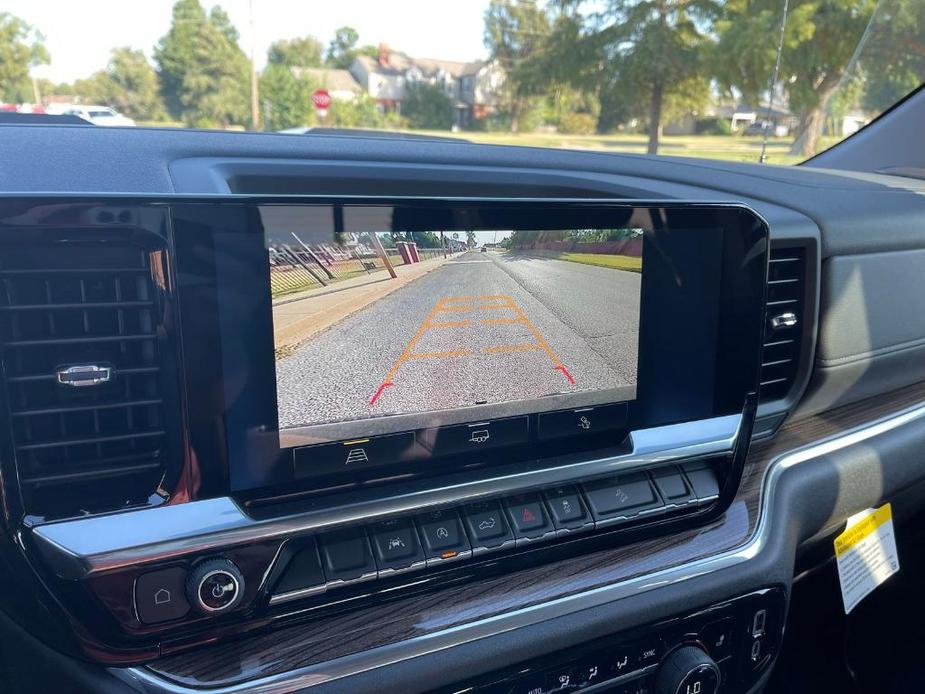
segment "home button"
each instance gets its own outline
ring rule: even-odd
[[[135,603],[140,621],[146,624],[153,624],[180,618],[188,613],[190,606],[185,594],[185,587],[187,572],[183,567],[175,567],[142,574],[137,580],[135,588]]]

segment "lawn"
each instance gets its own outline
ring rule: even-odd
[[[431,131],[427,134],[457,137],[475,142],[488,144],[559,148],[619,153],[645,154],[647,142],[646,135],[628,134],[598,135],[569,135],[553,133],[491,133],[471,132],[449,133],[442,131]],[[762,137],[702,135],[663,136],[658,155],[692,157],[747,162],[759,162]],[[786,165],[798,164],[804,157],[789,154],[791,138],[770,138],[767,147],[767,163]],[[823,137],[820,148],[825,149],[836,143],[839,138]]]
[[[618,255],[587,253],[563,252],[534,250],[528,251],[529,255],[609,268],[635,272],[642,272],[642,261],[641,257]],[[514,254],[519,251],[507,251]]]

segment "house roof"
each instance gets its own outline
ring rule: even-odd
[[[298,77],[306,76],[319,84],[319,86],[336,91],[349,91],[357,93],[362,91],[361,87],[348,70],[342,69],[316,68],[308,68],[294,67],[293,72]]]
[[[476,73],[485,65],[485,61],[475,61],[465,62],[428,58],[414,58],[398,51],[390,51],[388,67],[383,67],[376,58],[364,55],[357,56],[356,60],[360,62],[366,71],[382,74],[403,74],[412,67],[416,67],[426,75],[432,75],[440,71],[444,71],[455,78]]]

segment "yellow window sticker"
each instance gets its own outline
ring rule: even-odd
[[[891,504],[887,503],[879,508],[866,510],[850,517],[847,522],[845,531],[834,539],[834,546],[845,613],[850,613],[858,603],[891,576],[899,570],[899,564],[892,518]]]

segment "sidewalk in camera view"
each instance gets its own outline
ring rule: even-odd
[[[304,341],[342,320],[351,314],[403,287],[442,265],[455,256],[451,255],[446,259],[439,258],[409,265],[398,265],[394,267],[398,278],[392,279],[384,269],[375,272],[341,281],[334,286],[320,287],[281,297],[273,301],[274,340],[278,357],[286,355]]]

